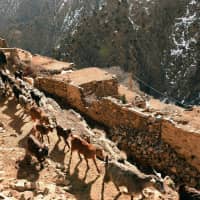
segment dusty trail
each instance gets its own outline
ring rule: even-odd
[[[9,199],[22,199],[23,195],[27,197],[29,193],[35,199],[58,199],[65,200],[63,199],[92,200],[101,200],[102,181],[104,172],[104,163],[98,160],[97,164],[102,172],[99,177],[93,162],[89,160],[90,169],[87,173],[86,168],[86,164],[84,160],[80,161],[76,153],[73,153],[70,168],[68,166],[70,158],[70,151],[66,148],[63,153],[64,141],[59,142],[55,130],[50,136],[50,156],[45,164],[45,169],[41,171],[38,171],[38,165],[27,165],[23,160],[25,151],[23,147],[25,143],[26,137],[29,133],[33,125],[33,123],[28,115],[24,114],[21,108],[11,96],[7,99],[1,99],[0,104],[0,122],[4,124],[5,132],[0,132],[0,191],[4,194],[11,197]],[[79,116],[70,110],[61,110],[57,107],[54,113],[57,117],[59,123],[65,123],[66,127],[73,127],[75,133],[84,133],[86,130],[85,124]],[[27,179],[25,180],[37,183],[40,182],[51,191],[46,194],[45,191],[41,192],[36,189],[30,192],[20,192],[15,189],[12,189],[12,185],[19,179]],[[117,191],[111,182],[105,186],[104,200],[111,200],[115,198],[117,194]],[[157,192],[145,199],[152,200],[162,199]],[[117,199],[122,200],[126,200],[130,197],[126,195],[122,195]],[[173,199],[175,194],[172,193],[167,195]],[[55,108],[56,104],[51,104]],[[18,164],[18,160],[22,160]],[[67,168],[70,170],[66,172]],[[46,137],[45,142],[47,143]]]

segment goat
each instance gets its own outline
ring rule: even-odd
[[[19,96],[22,95],[22,91],[15,83],[12,88],[14,95],[17,100],[19,100]]]
[[[42,110],[36,106],[32,106],[29,111],[30,115],[34,122],[36,119],[41,120],[42,114]]]
[[[3,68],[5,68],[3,67],[7,64],[7,60],[5,55],[1,50],[0,53],[0,67]]]
[[[97,165],[96,160],[96,147],[94,145],[90,144],[78,136],[76,135],[71,135],[71,157],[73,151],[77,151],[78,153],[80,158],[81,158],[80,155],[81,154],[83,155],[87,164],[87,168],[89,169],[88,159],[92,159],[95,165],[98,172],[99,174],[100,172],[100,171]]]
[[[23,78],[23,71],[21,70],[17,71],[14,72],[15,79],[19,78],[20,79],[22,80]]]
[[[49,150],[47,146],[39,141],[34,135],[29,135],[27,141],[26,151],[26,155],[30,155],[36,157],[40,164],[40,169],[43,169],[44,168],[43,163],[45,161],[45,157],[49,156],[48,155],[48,152]]]
[[[43,123],[47,125],[50,125],[51,123],[48,115],[45,114],[43,110],[38,107],[34,105],[30,108],[29,113],[33,121],[39,120],[41,124]]]
[[[5,71],[1,70],[0,71],[0,75],[4,84],[6,85],[8,82],[8,76]]]
[[[20,94],[19,97],[19,103],[21,106],[22,107],[27,111],[28,111],[30,107],[32,104],[32,103],[31,99],[27,97],[22,94]]]
[[[40,101],[43,95],[37,90],[31,90],[30,94],[33,100],[36,102],[37,106],[40,106]]]
[[[30,77],[23,77],[23,80],[29,84],[29,85],[34,86],[34,79]]]
[[[14,85],[15,82],[13,78],[11,77],[13,76],[7,75],[7,81],[10,85],[10,87]]]
[[[5,85],[2,80],[0,76],[0,97],[3,96],[7,95],[6,94],[6,90]]]
[[[180,200],[200,200],[200,191],[197,190],[193,188],[189,187],[184,184],[183,184],[179,186],[179,191],[178,189]]]
[[[53,127],[51,126],[47,126],[43,124],[37,124],[36,127],[37,131],[40,133],[41,137],[41,141],[44,142],[43,136],[46,135],[47,137],[49,145],[50,143],[50,139],[49,141],[48,133],[53,131]]]
[[[71,129],[65,129],[59,125],[56,125],[57,136],[59,137],[59,142],[61,140],[61,136],[63,138],[65,143],[64,149],[65,151],[66,144],[70,150],[70,146],[67,140],[69,137],[71,133]]]
[[[112,161],[108,161],[108,157],[106,157],[105,172],[103,183],[106,182],[112,181],[120,195],[121,195],[120,189],[119,187],[124,185],[127,189],[127,193],[131,196],[131,200],[133,199],[133,194],[141,194],[143,195],[142,190],[147,187],[154,187],[160,191],[164,192],[164,188],[163,181],[161,178],[154,175],[148,175],[144,174],[138,170],[135,166],[131,167],[113,160]],[[104,185],[102,189],[103,190],[104,190]],[[102,193],[103,196],[103,191]]]

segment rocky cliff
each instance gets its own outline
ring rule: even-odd
[[[30,1],[20,0],[16,1],[6,0],[0,3],[0,16],[4,16],[0,27],[0,31],[8,40],[9,44],[22,47],[30,50],[36,52],[51,54],[54,47],[54,57],[70,60],[76,63],[79,67],[90,66],[114,66],[118,65],[136,75],[142,89],[147,92],[162,99],[168,98],[172,102],[178,101],[185,103],[200,104],[199,92],[200,88],[199,81],[199,46],[200,14],[199,12],[200,2],[196,0],[179,0],[175,1],[171,0],[98,0],[84,1],[60,0],[43,0]]]

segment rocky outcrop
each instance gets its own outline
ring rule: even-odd
[[[184,12],[181,16],[176,17],[172,25],[171,32],[169,36],[169,45],[165,47],[164,53],[163,54],[162,65],[161,65],[165,73],[165,81],[167,88],[167,94],[174,97],[179,100],[185,103],[199,104],[199,96],[200,86],[197,80],[199,79],[200,72],[199,70],[200,58],[199,53],[200,49],[199,47],[200,35],[198,30],[200,29],[200,2],[195,0],[190,0],[185,7]]]

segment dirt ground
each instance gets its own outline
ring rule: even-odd
[[[32,65],[35,66],[39,66],[44,69],[47,70],[59,70],[71,68],[72,63],[69,63],[60,61],[47,57],[36,54],[32,58]]]
[[[12,196],[19,200],[22,193],[11,188],[11,185],[17,181],[15,180],[24,179],[33,182],[42,182],[47,185],[52,184],[56,184],[56,192],[52,194],[50,198],[45,198],[45,196],[40,196],[36,193],[34,193],[34,199],[59,199],[63,200],[66,199],[71,200],[75,199],[80,200],[101,200],[102,183],[104,172],[104,163],[98,160],[97,164],[102,172],[99,176],[93,163],[91,160],[88,164],[92,167],[86,172],[86,164],[84,160],[80,161],[76,152],[74,152],[72,158],[70,166],[69,167],[70,157],[70,151],[66,148],[63,152],[64,143],[63,141],[59,142],[55,132],[50,135],[50,155],[45,164],[45,168],[40,172],[34,159],[32,164],[30,165],[24,162],[24,157],[25,153],[24,148],[26,137],[29,133],[33,125],[33,123],[28,115],[27,116],[12,97],[7,98],[9,99],[0,99],[0,121],[4,127],[4,131],[1,130],[0,135],[0,192],[8,196]],[[66,119],[59,119],[66,122],[68,126],[72,126],[75,132],[78,131],[82,131],[81,119],[76,116],[70,110],[66,112]],[[170,191],[167,193],[166,198],[161,198],[159,192],[151,192],[151,189],[147,196],[146,200],[171,199],[177,199],[177,194]],[[104,200],[110,200],[114,199],[118,193],[113,184],[111,183],[105,185]],[[67,187],[60,186],[58,183],[58,173],[62,174],[62,171],[64,174],[65,182],[67,182]],[[122,195],[117,199],[122,200],[126,200],[130,198],[128,195]],[[45,142],[47,143],[46,137]],[[59,115],[58,111],[57,115]]]

